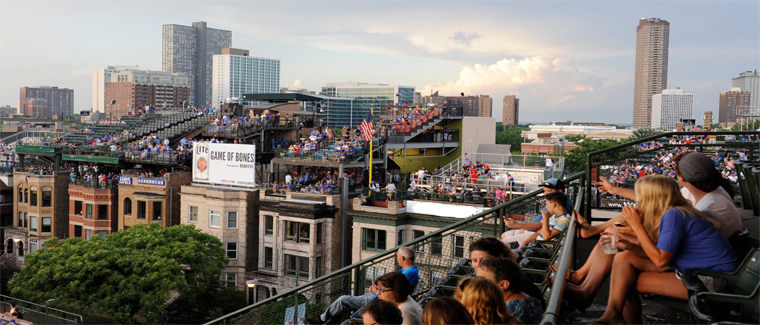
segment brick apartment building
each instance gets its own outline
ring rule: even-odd
[[[74,110],[74,92],[72,89],[44,86],[38,86],[34,87],[20,87],[19,108],[18,113],[43,118],[50,118],[55,115],[61,116],[72,115]],[[36,104],[41,105],[41,103],[34,101],[30,102],[29,99],[44,99],[46,106],[46,111],[39,111],[45,113],[45,115],[39,116],[34,115],[34,107],[30,106]]]
[[[118,196],[117,191],[117,187],[113,186],[100,187],[84,182],[69,185],[69,237],[77,237],[88,240],[94,236],[99,235],[103,237],[116,231],[118,226],[117,203]]]

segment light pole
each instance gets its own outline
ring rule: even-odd
[[[247,292],[249,295],[252,294],[253,296],[253,302],[255,305],[257,298],[257,284],[259,283],[259,279],[253,279],[255,280],[250,280],[246,281],[246,285],[248,289]],[[253,293],[250,293],[250,289],[253,289],[254,291]],[[251,301],[250,297],[248,300]]]

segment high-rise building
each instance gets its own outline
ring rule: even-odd
[[[22,114],[30,116],[34,118],[50,118],[49,109],[48,104],[46,99],[42,98],[28,98],[22,102],[22,106],[25,108]]]
[[[685,93],[684,90],[680,89],[665,89],[660,94],[652,95],[652,105],[651,128],[656,129],[662,129],[668,131],[674,130],[678,122],[683,122],[688,119],[693,119],[693,93]]]
[[[414,105],[417,106],[421,105],[422,100],[422,96],[420,92],[415,92],[414,95]]]
[[[506,95],[503,100],[503,112],[502,121],[503,125],[515,125],[519,124],[519,99],[514,95]]]
[[[475,117],[479,116],[479,96],[446,96],[445,101],[447,102],[447,106],[451,108],[456,108],[458,111],[461,107],[463,116]]]
[[[5,117],[7,117],[12,114],[17,114],[18,112],[17,107],[11,107],[10,105],[6,105],[1,107],[0,108],[0,116]]]
[[[637,28],[637,36],[635,66],[635,73],[633,111],[633,128],[652,127],[652,96],[661,93],[663,89],[667,88],[669,37],[669,22],[656,18],[642,18]]]
[[[719,123],[733,123],[737,122],[737,118],[741,115],[740,113],[747,111],[751,104],[751,91],[743,91],[738,87],[733,87],[728,91],[720,93],[719,110]]]
[[[34,87],[20,87],[19,114],[31,115],[40,118],[51,118],[55,115],[60,116],[73,115],[74,107],[74,92],[72,89],[44,86],[38,86]],[[27,107],[30,98],[35,98],[44,99],[47,104],[46,113],[39,113],[43,116],[37,116],[33,114],[31,109]]]
[[[110,78],[113,73],[117,73],[123,70],[138,70],[139,66],[109,66],[105,69],[97,69],[93,70],[93,89],[92,112],[105,113],[106,107],[106,84],[112,80]]]
[[[194,78],[191,84],[191,101],[197,106],[212,106],[212,87],[213,55],[220,54],[222,49],[231,47],[231,31],[209,28],[202,22],[193,22],[191,27],[173,24],[163,25],[162,70],[173,73],[183,73]]]
[[[114,118],[128,114],[130,108],[148,105],[160,108],[165,108],[183,107],[190,102],[190,92],[191,78],[182,73],[170,73],[161,71],[139,70],[125,70],[111,74],[111,82],[107,83],[106,90],[106,119]]]
[[[411,86],[407,86],[383,84],[373,84],[354,82],[339,82],[335,83],[328,83],[322,87],[321,96],[354,98],[350,124],[349,122],[349,127],[357,127],[366,117],[372,108],[375,115],[379,115],[382,109],[389,110],[395,105],[413,105],[414,97],[415,87]]]
[[[755,117],[760,116],[760,74],[756,71],[748,71],[741,73],[739,77],[732,79],[732,88],[737,88],[743,92],[749,92],[749,102],[746,107],[743,107],[743,111],[736,113],[742,116],[750,116]]]
[[[480,117],[492,117],[492,106],[493,102],[489,95],[479,95],[478,98],[478,112],[477,116]]]
[[[279,93],[280,87],[280,60],[255,57],[251,57],[248,50],[229,48],[223,48],[221,54],[213,55],[212,92],[212,106],[220,106],[229,98],[242,98],[243,94],[260,93]],[[247,105],[256,104],[249,101]]]
[[[713,112],[711,111],[705,111],[703,115],[703,130],[708,131],[712,129],[713,121]]]

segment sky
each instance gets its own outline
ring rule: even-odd
[[[250,50],[251,56],[281,59],[281,86],[319,91],[325,83],[351,81],[413,86],[424,95],[436,90],[441,94],[489,95],[494,98],[493,115],[500,122],[503,96],[515,94],[520,100],[520,122],[580,121],[632,124],[636,29],[639,19],[654,17],[670,21],[670,37],[668,86],[694,93],[694,117],[700,121],[703,111],[712,110],[717,117],[720,92],[729,90],[732,78],[760,66],[760,1],[752,1],[318,1],[113,1],[72,1],[0,0],[0,105],[17,106],[20,87],[41,85],[74,88],[75,112],[92,108],[92,72],[110,65],[137,65],[142,69],[161,70],[162,24],[190,25],[197,21],[206,21],[209,27],[232,31],[232,47]]]

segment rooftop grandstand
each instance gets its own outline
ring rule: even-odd
[[[519,262],[524,274],[546,300],[542,324],[585,323],[608,316],[601,313],[616,306],[608,305],[604,287],[600,290],[592,308],[580,306],[572,297],[577,297],[578,281],[572,273],[581,267],[575,264],[587,258],[604,230],[628,203],[644,203],[604,188],[601,177],[611,180],[620,189],[630,188],[640,179],[658,177],[674,180],[678,154],[688,150],[697,152],[686,154],[710,157],[735,191],[733,202],[741,215],[744,230],[727,236],[736,257],[736,266],[727,272],[691,268],[679,271],[688,299],[679,299],[649,294],[640,295],[647,302],[639,315],[647,323],[710,323],[722,321],[749,323],[758,323],[758,291],[760,287],[760,266],[757,262],[759,242],[757,233],[760,210],[760,144],[757,131],[744,132],[675,132],[659,134],[588,154],[586,171],[564,176],[565,192],[579,214],[569,218],[567,228],[551,241],[531,243],[523,253]],[[401,247],[410,247],[417,252],[415,263],[419,269],[419,280],[411,296],[422,307],[440,297],[454,296],[463,278],[474,275],[477,270],[468,249],[473,241],[485,237],[500,238],[514,221],[527,224],[545,205],[543,191],[538,189],[515,198],[491,199],[494,206],[468,217],[451,220],[439,229],[409,241],[386,244],[394,247],[284,292],[212,321],[207,324],[242,324],[299,323],[318,316],[342,295],[360,296],[369,293],[376,277],[400,269],[396,255]],[[424,201],[430,199],[405,187],[393,197],[383,192],[371,193],[362,204],[376,207],[350,213],[355,220],[381,218],[378,213],[365,212],[383,208],[374,201]],[[725,282],[726,286],[709,290],[697,278],[706,275]],[[469,198],[445,195],[436,199],[479,205],[474,196]],[[351,318],[352,313],[348,313],[340,320],[330,319],[331,323]],[[398,211],[394,205],[386,204],[388,211]],[[350,322],[361,323],[361,319],[353,318]],[[618,293],[611,290],[610,297]],[[391,215],[399,212],[384,212]]]

